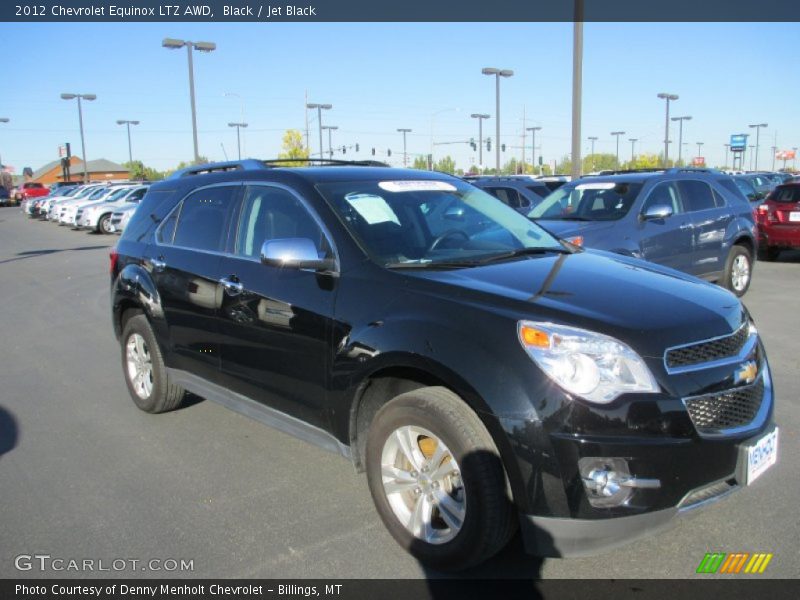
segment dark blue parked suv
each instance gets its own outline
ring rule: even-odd
[[[722,285],[741,297],[748,289],[757,245],[754,218],[750,206],[732,185],[728,175],[713,170],[671,169],[664,171],[631,171],[584,178],[561,187],[530,211],[528,216],[553,233],[576,244],[636,257],[667,266]]]

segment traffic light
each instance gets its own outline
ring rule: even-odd
[[[491,140],[487,140],[486,147],[487,151],[491,151]]]
[[[374,157],[376,153],[376,152],[375,148],[373,148],[375,147],[371,148],[371,153]]]
[[[505,152],[506,150],[506,145],[504,142],[502,145],[501,143],[501,148],[502,152]]]

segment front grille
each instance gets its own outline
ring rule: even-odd
[[[684,403],[691,419],[698,433],[715,433],[725,430],[747,425],[755,419],[761,406],[764,395],[764,383],[762,377],[752,385],[722,392],[684,399]]]
[[[749,325],[746,321],[738,330],[731,335],[699,343],[668,350],[665,357],[667,368],[683,367],[732,357],[737,355],[745,344],[749,336]]]

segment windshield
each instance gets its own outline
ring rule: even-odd
[[[317,188],[332,207],[353,236],[378,263],[387,266],[451,264],[456,263],[469,264],[509,255],[550,251],[561,252],[565,250],[558,240],[514,210],[483,191],[463,182],[438,180],[404,181],[362,181],[319,184]]]
[[[91,192],[87,197],[88,200],[95,200],[99,199],[107,193],[108,193],[108,187],[100,187]]]
[[[603,181],[599,182],[583,183],[577,182],[564,185],[554,191],[527,214],[530,219],[558,220],[607,221],[620,219],[627,214],[642,188],[642,184],[635,182],[624,182]]]
[[[105,200],[107,202],[113,202],[120,199],[126,195],[130,192],[130,188],[120,188],[109,195]]]

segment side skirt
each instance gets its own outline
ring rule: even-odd
[[[350,447],[342,443],[331,434],[296,418],[262,404],[250,398],[237,393],[183,370],[167,368],[168,374],[172,382],[201,397],[222,405],[236,412],[321,448],[349,459],[351,458]]]

